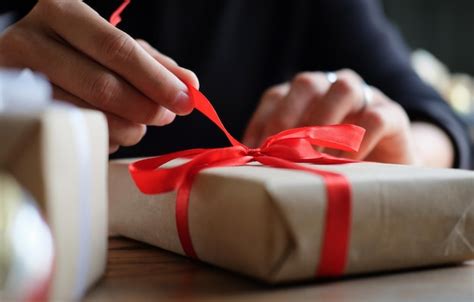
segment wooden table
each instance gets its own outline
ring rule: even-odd
[[[474,301],[474,262],[458,266],[351,278],[331,282],[278,286],[268,286],[239,275],[187,259],[157,248],[131,240],[120,238],[110,239],[108,267],[105,277],[90,291],[85,300],[90,301],[197,301],[205,300],[226,301],[298,301],[302,300],[319,301],[365,301],[446,301],[451,302]]]

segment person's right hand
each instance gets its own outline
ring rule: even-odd
[[[129,146],[138,143],[145,133],[147,125],[166,125],[174,120],[175,114],[182,115],[189,114],[193,107],[188,95],[186,86],[181,79],[198,88],[198,80],[191,71],[181,68],[171,59],[162,54],[143,41],[136,41],[128,35],[110,24],[80,0],[40,0],[28,15],[5,31],[0,37],[0,67],[28,68],[45,74],[53,84],[55,98],[67,101],[81,107],[98,109],[106,114],[109,126],[109,138],[110,152],[116,151],[121,146]]]

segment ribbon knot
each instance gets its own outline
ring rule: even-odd
[[[144,194],[157,194],[172,191],[177,191],[176,207],[176,225],[181,245],[185,254],[193,258],[197,258],[190,235],[188,221],[188,214],[189,196],[194,178],[203,169],[222,166],[237,166],[256,161],[264,165],[280,168],[303,171],[321,177],[326,187],[327,204],[325,218],[323,235],[318,265],[316,272],[316,276],[339,276],[344,272],[348,253],[351,223],[351,211],[352,201],[350,183],[343,175],[336,173],[300,165],[297,163],[328,164],[337,164],[354,162],[348,159],[333,157],[315,150],[314,146],[336,149],[346,151],[357,151],[362,140],[365,130],[353,125],[337,125],[321,127],[306,127],[287,130],[279,133],[266,139],[260,148],[253,149],[244,145],[232,136],[225,128],[210,102],[198,90],[187,84],[190,97],[194,102],[196,108],[218,126],[228,139],[232,146],[226,148],[186,150],[135,162],[129,166],[130,173],[137,186]],[[123,4],[114,12],[109,21],[116,26],[121,20],[120,14],[131,1],[124,0]],[[189,158],[188,162],[172,167],[161,167],[165,164],[177,158]]]
[[[157,194],[172,191],[177,191],[176,207],[176,221],[178,234],[184,253],[193,258],[199,258],[193,246],[188,223],[188,212],[189,198],[194,178],[201,170],[214,167],[233,166],[240,166],[255,161],[267,166],[303,171],[316,175],[322,178],[326,186],[327,206],[324,236],[322,240],[319,264],[317,270],[317,275],[330,276],[336,276],[342,274],[344,270],[348,251],[351,217],[351,189],[348,180],[340,174],[302,165],[298,163],[326,164],[338,164],[355,162],[349,159],[337,158],[315,150],[315,146],[330,148],[346,151],[357,151],[362,140],[365,129],[352,125],[343,125],[304,127],[283,131],[266,139],[259,148],[249,148],[233,137],[226,129],[209,101],[197,90],[188,84],[188,90],[197,110],[207,117],[220,128],[227,137],[232,146],[223,148],[185,150],[165,155],[149,158],[132,163],[129,168],[132,177],[139,189],[145,194]],[[166,163],[179,158],[188,158],[187,162],[169,167],[162,167]]]
[[[263,155],[262,152],[261,148],[250,148],[247,150],[247,154],[253,158],[254,158],[254,159]]]

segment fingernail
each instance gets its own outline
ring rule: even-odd
[[[186,115],[190,113],[194,108],[189,96],[186,92],[180,91],[172,104],[172,106],[177,115]]]

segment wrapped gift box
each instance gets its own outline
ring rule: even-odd
[[[91,284],[95,282],[104,272],[106,262],[107,240],[107,209],[106,180],[108,153],[108,139],[107,126],[104,116],[98,112],[78,109],[64,105],[53,105],[35,112],[23,113],[12,112],[0,114],[0,168],[13,176],[33,197],[41,209],[53,235],[55,254],[54,270],[52,276],[52,288],[48,289],[51,300],[68,300],[79,299]]]
[[[196,254],[200,260],[271,283],[286,282],[311,279],[315,277],[320,257],[327,201],[325,185],[320,177],[305,172],[265,167],[257,164],[237,167],[225,167],[206,169],[199,173],[193,184],[189,202],[189,231]],[[462,262],[474,258],[474,172],[448,169],[439,169],[370,163],[352,163],[335,165],[311,165],[319,169],[337,172],[347,177],[352,187],[352,209],[348,253],[343,274],[347,275],[386,271]],[[111,232],[148,243],[184,255],[178,236],[175,214],[176,192],[154,195],[145,195],[138,190],[129,173],[128,166],[133,160],[116,160],[109,164],[109,226]]]

